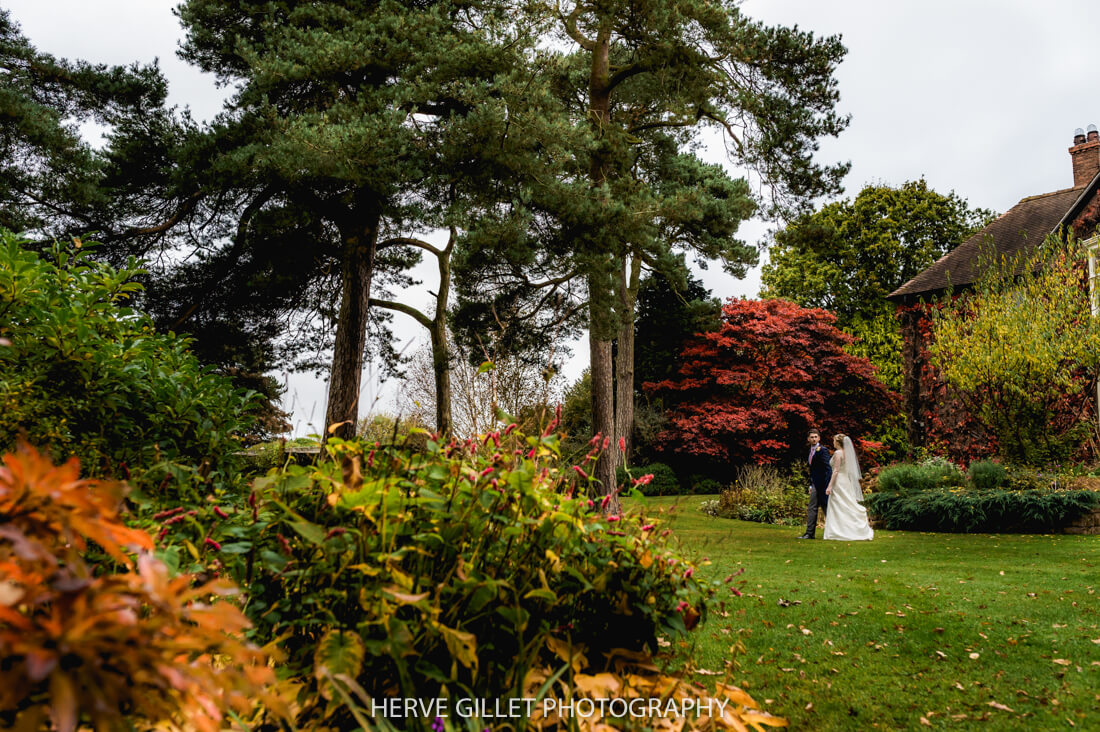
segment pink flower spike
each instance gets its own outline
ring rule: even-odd
[[[621,517],[616,515],[610,515],[606,517],[609,522],[617,522],[621,520]]]
[[[605,495],[601,502],[601,510],[607,507],[611,500],[611,495]]]
[[[588,444],[593,447],[599,444],[600,439],[602,434],[598,433],[592,437]]]
[[[682,600],[675,608],[676,612],[683,612],[690,604],[686,601]]]
[[[224,510],[217,506],[215,506],[213,510],[216,515],[220,518],[224,519],[228,518],[228,514]]]
[[[654,476],[653,474],[646,474],[637,479],[633,481],[634,486],[644,485],[648,485],[652,480]]]
[[[536,449],[533,447],[528,451],[527,456],[528,459],[533,459],[536,453]]]
[[[588,481],[589,477],[583,469],[575,465],[571,468],[583,479]]]
[[[641,527],[641,531],[646,532],[651,531],[655,528],[655,524],[648,524]]]
[[[204,540],[204,544],[213,547],[217,551],[221,551],[221,546],[218,542],[214,540],[207,536]]]
[[[485,468],[479,475],[479,477],[484,477],[488,475],[493,472],[494,468],[490,466],[490,467]]]
[[[743,596],[741,592],[735,588],[731,587],[730,590],[735,596],[739,597]]]
[[[691,578],[694,572],[694,567],[690,567],[685,570],[684,574],[684,578],[685,580]]]
[[[625,437],[620,436],[620,437],[618,441],[619,448],[621,452],[625,452]]]
[[[517,423],[512,423],[507,426],[507,427],[504,432],[505,436],[509,434],[517,428]]]
[[[607,450],[609,446],[610,442],[610,438],[605,436],[602,444],[602,448],[603,450]]]
[[[594,508],[595,504],[593,500],[589,499],[587,502],[588,508]]]

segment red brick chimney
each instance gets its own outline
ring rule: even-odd
[[[1071,155],[1075,188],[1087,185],[1100,171],[1100,137],[1096,125],[1090,124],[1087,129],[1087,133],[1080,128],[1076,129],[1074,135],[1074,145],[1068,149]]]

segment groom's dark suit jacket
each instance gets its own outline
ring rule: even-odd
[[[809,468],[811,481],[820,497],[825,499],[825,491],[831,479],[832,473],[830,462],[831,453],[825,446],[819,444],[814,452],[812,460],[809,461]]]

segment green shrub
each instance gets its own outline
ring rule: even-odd
[[[693,477],[691,484],[693,493],[699,495],[716,495],[721,493],[723,486],[721,482],[713,478],[699,477]]]
[[[722,517],[719,510],[720,506],[720,499],[709,499],[702,501],[699,505],[699,510],[706,515],[714,518],[718,518]]]
[[[237,539],[208,550],[249,587],[248,611],[264,638],[279,638],[286,656],[283,671],[302,682],[300,727],[354,727],[332,677],[341,673],[372,696],[499,698],[524,695],[524,680],[533,669],[561,669],[569,647],[576,653],[575,671],[602,670],[608,653],[619,647],[635,653],[656,650],[658,636],[681,637],[700,619],[713,586],[701,584],[647,518],[602,516],[577,472],[555,468],[557,436],[523,438],[515,433],[490,437],[486,444],[428,441],[424,452],[335,441],[326,446],[335,459],[309,467],[295,466],[256,481],[253,504],[229,515]]]
[[[1031,468],[1012,466],[1006,470],[1006,488],[1013,491],[1034,490],[1042,490],[1050,487],[1055,475],[1050,473],[1044,473]]]
[[[935,458],[918,464],[904,463],[889,466],[881,470],[877,475],[876,491],[891,493],[924,491],[940,487],[951,487],[960,486],[965,483],[965,478],[956,466],[941,458]]]
[[[1100,493],[1089,491],[1024,490],[1016,491],[997,490],[975,491],[944,488],[914,492],[881,492],[865,497],[868,512],[885,521],[887,529],[963,533],[988,532],[1048,533],[1057,530],[1076,517],[1100,504]]]
[[[808,496],[806,491],[787,490],[781,493],[756,493],[736,487],[722,491],[712,514],[718,517],[773,524],[794,525],[804,522]]]
[[[919,466],[930,475],[936,485],[941,487],[962,486],[966,484],[966,478],[960,469],[956,464],[941,456],[937,456],[924,459]]]
[[[229,379],[206,372],[188,349],[188,339],[155,332],[150,318],[127,307],[140,286],[132,280],[141,273],[132,260],[120,271],[90,260],[86,248],[67,251],[55,245],[50,261],[23,249],[15,235],[0,230],[0,450],[10,450],[21,433],[58,459],[78,456],[87,475],[129,477],[129,468],[172,461],[203,466],[205,479],[239,447],[234,435],[247,427],[250,398],[232,387]]]
[[[989,460],[973,461],[968,468],[968,478],[973,488],[980,491],[993,490],[1004,487],[1008,481],[1007,472],[1003,465]]]
[[[620,466],[617,473],[617,481],[620,486],[630,486],[638,478],[650,474],[654,477],[646,484],[639,484],[638,489],[643,495],[652,496],[682,495],[691,493],[690,486],[687,490],[681,485],[674,471],[668,465],[661,463],[652,463],[648,465],[631,467],[629,471]]]
[[[742,466],[738,471],[735,485],[721,492],[716,502],[708,502],[700,508],[710,516],[774,524],[796,525],[804,521],[808,496],[801,479],[785,475],[777,469],[769,466]]]

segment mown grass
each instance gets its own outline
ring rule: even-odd
[[[699,497],[649,498],[649,511],[664,510],[686,554],[712,562],[704,571],[718,579],[743,569],[736,581],[743,595],[716,603],[689,651],[702,670],[724,671],[728,661],[738,665],[732,676],[772,713],[788,718],[793,729],[831,730],[952,728],[1017,729],[1100,729],[1100,577],[1100,536],[1040,535],[967,535],[878,531],[873,542],[798,541],[799,529],[709,518],[698,512]]]

